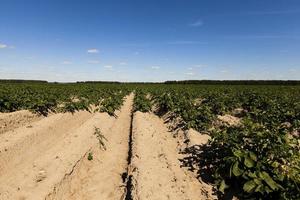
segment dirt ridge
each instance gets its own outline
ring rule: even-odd
[[[82,199],[86,200],[101,199],[122,199],[125,192],[125,188],[126,186],[122,180],[122,174],[126,169],[127,165],[128,143],[129,137],[131,116],[130,112],[132,108],[133,99],[133,95],[129,95],[126,99],[120,111],[116,112],[116,116],[110,126],[100,123],[98,128],[100,129],[102,134],[107,138],[106,145],[106,150],[100,149],[98,144],[94,144],[89,152],[91,152],[93,156],[92,160],[87,160],[87,153],[85,156],[77,165],[72,173],[56,187],[56,192],[51,194],[48,199],[62,200],[69,199]]]
[[[164,200],[170,199],[175,200],[184,199],[189,200],[206,199],[210,200],[215,198],[208,192],[208,187],[202,183],[192,174],[188,170],[181,168],[179,160],[182,157],[179,154],[178,143],[178,139],[173,137],[171,132],[169,132],[162,119],[151,113],[146,113],[136,112],[134,116],[133,127],[133,158],[132,163],[133,187],[133,199],[135,200],[139,199]]]
[[[78,167],[79,163],[82,162],[82,161],[87,155],[90,151],[92,149],[89,149],[84,155],[77,160],[69,172],[65,174],[63,178],[58,182],[60,183],[55,184],[54,188],[53,186],[53,191],[48,194],[45,198],[45,200],[48,200],[52,198],[52,196],[55,196],[57,192],[57,189],[61,187],[62,183],[66,181],[71,174],[73,174],[74,170]]]

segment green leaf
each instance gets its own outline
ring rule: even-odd
[[[264,192],[269,193],[273,192],[268,186],[264,186],[263,189]]]
[[[262,185],[262,183],[260,179],[255,178],[255,179],[252,180],[258,185]]]
[[[239,166],[239,162],[237,160],[232,167],[232,171],[235,176],[239,176],[243,174],[243,170],[239,168],[238,164]]]
[[[253,180],[249,180],[251,181],[248,181],[244,184],[243,189],[245,192],[250,193],[254,190],[257,185],[256,184]]]
[[[250,151],[249,154],[250,158],[254,161],[256,162],[257,161],[257,157],[256,154]]]
[[[264,192],[264,185],[258,185],[255,190],[255,192],[260,192],[262,195]]]
[[[277,175],[277,176],[280,181],[283,181],[285,177],[285,175],[284,174],[281,174]]]
[[[255,163],[254,162],[251,158],[247,156],[246,158],[245,156],[244,164],[249,168],[250,168],[254,167]]]
[[[225,189],[226,189],[230,186],[226,185],[226,184],[224,180],[223,179],[219,187],[219,191],[223,193],[224,194]]]
[[[272,167],[277,168],[279,167],[279,163],[275,161],[271,164]]]
[[[267,172],[263,171],[264,172],[259,172],[260,179],[261,177],[268,185],[272,190],[276,190],[278,189],[278,185],[270,176]]]
[[[234,150],[233,153],[236,157],[240,158],[243,157],[244,153],[240,150]]]
[[[257,178],[256,173],[252,172],[248,172],[248,174],[247,175],[252,178]]]

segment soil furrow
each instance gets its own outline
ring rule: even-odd
[[[106,129],[100,126],[100,130],[107,140],[105,143],[106,145],[106,151],[99,148],[98,144],[93,145],[91,151],[93,159],[88,161],[87,157],[81,160],[75,168],[72,174],[65,179],[56,187],[55,192],[53,192],[46,198],[49,199],[63,200],[70,199],[80,199],[85,200],[101,199],[110,200],[122,199],[125,191],[125,186],[122,180],[122,175],[128,165],[127,159],[129,138],[131,119],[131,112],[133,99],[133,95],[130,95],[124,103],[120,111],[116,113],[117,117],[111,127]]]
[[[97,144],[97,140],[94,134],[94,126],[98,126],[102,120],[106,121],[105,126],[110,126],[113,122],[108,120],[107,114],[102,114],[98,113],[92,115],[92,118],[88,118],[83,124],[78,127],[54,142],[49,148],[44,149],[39,146],[38,148],[31,148],[34,157],[26,157],[13,168],[5,170],[0,178],[1,185],[0,186],[0,199],[42,199],[53,190],[54,185],[60,182],[66,174],[70,172],[76,162],[93,146]],[[23,157],[22,153],[20,157]]]
[[[54,186],[53,191],[48,194],[45,199],[45,200],[52,199],[53,199],[53,197],[57,195],[63,186],[62,186],[67,180],[68,182],[69,177],[72,175],[75,170],[79,166],[82,161],[83,163],[83,159],[86,158],[88,153],[92,151],[91,150],[90,148],[81,158],[80,156],[80,159],[76,161],[76,162],[69,172],[66,174],[64,176],[62,180]]]
[[[94,115],[87,112],[78,112],[73,115],[68,113],[64,114],[56,114],[44,119],[34,123],[29,127],[24,126],[11,131],[5,133],[0,136],[0,175],[7,173],[6,169],[16,168],[18,165],[22,165],[27,162],[32,162],[40,154],[50,148],[58,142],[68,137],[72,132],[78,128],[89,119]]]
[[[131,164],[133,152],[133,146],[132,148],[133,140],[133,136],[132,132],[133,128],[133,119],[134,113],[133,115],[133,110],[131,110],[130,131],[129,133],[128,150],[127,162],[127,166],[126,173],[125,171],[122,175],[123,181],[124,182],[126,186],[124,195],[123,199],[126,200],[131,200],[133,199],[132,194],[133,187],[132,178],[133,178],[131,170]]]
[[[209,189],[206,184],[202,183],[192,174],[186,170],[180,167],[178,142],[167,129],[162,119],[161,119],[153,114],[147,113],[136,112],[134,116],[133,125],[133,148],[132,169],[133,195],[133,199],[164,200],[170,199],[174,200],[179,199],[191,200],[204,199],[214,199],[207,191]]]

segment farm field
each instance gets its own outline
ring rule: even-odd
[[[0,0],[0,27],[0,200],[300,200],[300,0],[215,0],[150,0],[146,1],[114,0],[75,0]]]
[[[150,199],[187,199],[191,200],[210,199],[300,199],[300,87],[296,85],[256,85],[192,84],[82,83],[57,84],[53,83],[29,82],[27,83],[0,83],[0,199]]]

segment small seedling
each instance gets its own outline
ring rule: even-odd
[[[93,160],[93,156],[91,152],[90,151],[87,158],[89,161]]]
[[[99,128],[95,127],[95,131],[94,133],[96,136],[99,142],[100,148],[100,149],[105,150],[106,150],[106,147],[104,141],[104,140],[108,141],[107,140],[103,134],[101,134],[101,132]]]

